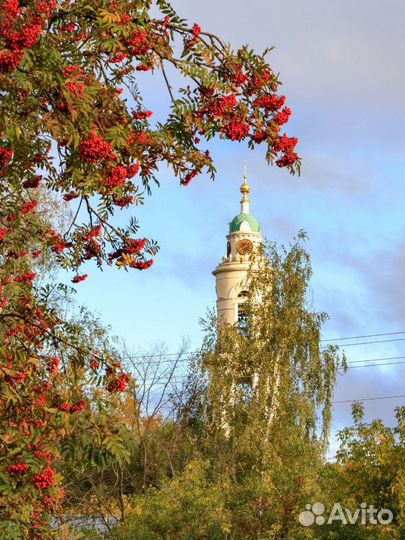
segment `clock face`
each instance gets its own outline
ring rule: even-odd
[[[246,255],[252,253],[253,249],[253,244],[251,241],[247,239],[242,239],[244,240],[239,240],[236,245],[237,250],[240,255]]]

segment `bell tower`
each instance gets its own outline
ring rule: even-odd
[[[250,214],[250,201],[249,197],[250,189],[248,182],[245,162],[244,169],[244,181],[240,188],[242,195],[240,212],[229,224],[229,232],[227,236],[227,253],[213,272],[216,280],[217,314],[219,324],[235,324],[243,313],[241,306],[246,299],[246,279],[249,271],[251,255],[255,252],[262,243],[263,239],[260,226],[255,217]]]

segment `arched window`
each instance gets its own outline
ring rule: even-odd
[[[244,306],[248,296],[248,292],[246,291],[241,291],[238,296],[237,311],[237,320],[242,331],[246,329],[248,321],[246,310]]]

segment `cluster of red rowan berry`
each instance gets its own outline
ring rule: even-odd
[[[90,163],[96,163],[108,158],[112,158],[112,152],[113,148],[111,144],[95,133],[93,133],[86,139],[81,141],[79,145],[79,151],[80,159],[85,162]]]
[[[45,489],[50,487],[54,485],[55,477],[55,472],[49,465],[40,473],[38,473],[33,477],[32,482],[38,489]]]
[[[4,42],[0,48],[0,72],[8,73],[16,69],[20,64],[27,49],[34,47],[37,43],[46,22],[57,5],[56,0],[43,0],[30,2],[29,6],[24,5],[20,6],[19,0],[6,0],[2,5],[2,20],[0,26],[0,40]]]

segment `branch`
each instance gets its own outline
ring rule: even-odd
[[[223,49],[226,49],[225,45],[220,38],[216,35],[212,33],[206,32],[202,32],[198,35],[203,35],[209,37],[211,41],[215,41],[216,40]],[[193,33],[191,29],[186,29],[180,26],[172,24],[169,25],[170,29],[172,29],[178,33],[181,34],[187,33],[193,35]],[[223,54],[221,50],[216,46],[213,44],[221,54]]]
[[[4,318],[13,317],[19,319],[23,321],[27,324],[29,324],[41,330],[45,334],[49,337],[74,349],[78,352],[83,355],[88,355],[100,361],[100,357],[89,349],[86,351],[83,347],[76,345],[68,340],[57,335],[46,329],[41,325],[23,316],[22,314],[18,313],[9,312],[0,314],[0,318]]]
[[[82,197],[79,204],[72,222],[68,229],[67,230],[64,234],[64,238],[66,238],[74,224],[75,224],[77,218],[83,201],[83,197]]]
[[[161,61],[161,67],[165,82],[168,89],[168,91],[172,100],[173,101],[174,101],[174,97],[172,92],[172,88],[168,80],[165,70],[163,62],[163,58]]]

